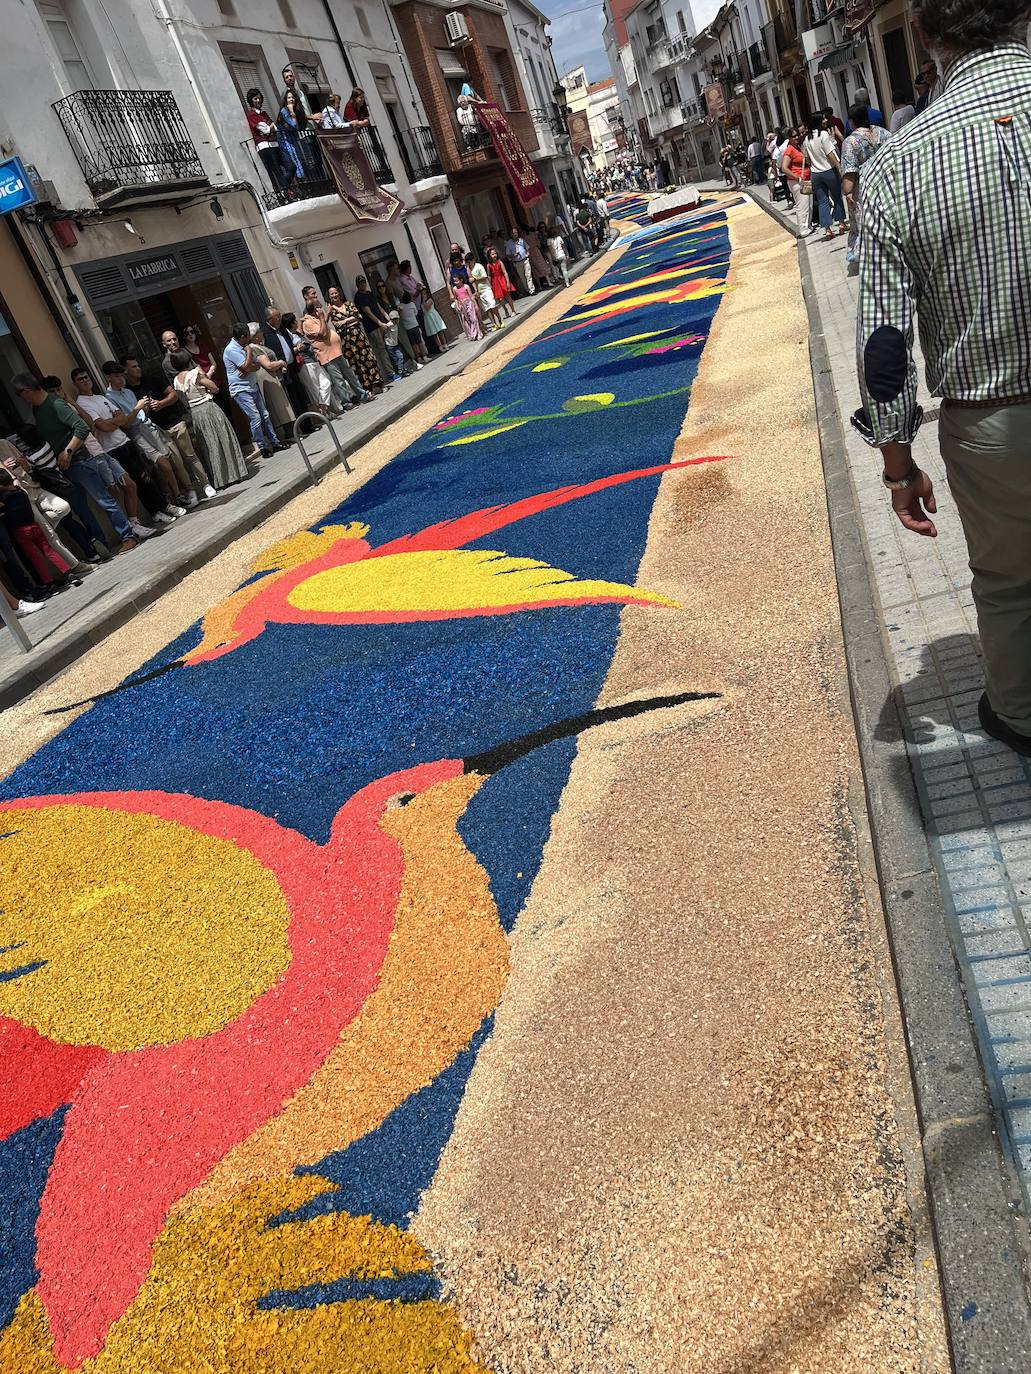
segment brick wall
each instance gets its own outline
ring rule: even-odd
[[[450,49],[444,25],[445,10],[413,0],[396,6],[393,12],[439,153],[457,193],[463,193],[463,179],[471,172],[479,182],[488,165],[496,174],[500,164],[492,152],[461,156],[453,101],[444,82],[435,49]],[[538,147],[537,137],[502,17],[479,9],[458,7],[465,16],[472,41],[453,50],[468,72],[471,85],[487,100],[497,100],[498,94],[489,75],[486,50],[502,50],[508,54],[506,80],[518,109],[506,112],[511,128],[529,153]]]

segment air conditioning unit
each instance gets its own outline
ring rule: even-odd
[[[471,41],[465,15],[460,11],[450,11],[445,14],[445,29],[450,46],[455,47],[463,45]]]

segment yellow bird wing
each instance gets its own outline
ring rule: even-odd
[[[422,551],[375,556],[314,574],[294,587],[288,597],[290,605],[301,611],[344,614],[437,614],[515,610],[544,603],[562,604],[598,601],[642,602],[673,607],[678,604],[659,594],[625,584],[592,579],[582,579],[533,558],[515,557],[498,551],[458,549]]]

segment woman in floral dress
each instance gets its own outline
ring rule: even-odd
[[[892,136],[884,127],[871,126],[868,107],[864,105],[857,105],[850,110],[849,117],[853,132],[844,141],[841,148],[840,165],[842,188],[849,214],[849,227],[846,256],[848,275],[858,275],[860,243],[860,170]]]
[[[384,383],[359,313],[353,303],[345,299],[341,290],[335,286],[329,288],[327,295],[328,310],[327,315],[329,321],[339,334],[343,355],[365,389],[374,392],[382,391]]]

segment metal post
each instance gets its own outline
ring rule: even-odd
[[[0,617],[13,634],[22,652],[29,653],[32,648],[32,644],[20,622],[14,609],[9,606],[6,596],[0,595]]]
[[[353,471],[343,450],[332,419],[317,412],[306,412],[297,417],[294,427],[294,440],[301,452],[303,460],[308,470],[313,485],[318,485],[319,481],[305,448],[303,440],[299,432],[299,428],[302,422],[309,419],[314,420],[329,427],[339,459],[346,473],[351,474]]]

